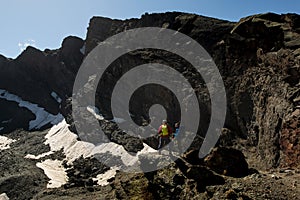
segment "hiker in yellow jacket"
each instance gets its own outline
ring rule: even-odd
[[[158,130],[159,138],[159,143],[158,148],[159,150],[170,142],[170,138],[172,134],[172,128],[168,125],[166,120],[163,120],[161,125]]]

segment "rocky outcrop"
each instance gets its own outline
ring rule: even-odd
[[[249,174],[248,164],[243,154],[239,151],[235,149],[226,148],[222,148],[218,147],[220,148],[213,149],[211,153],[206,157],[204,163],[210,168],[220,174],[221,174],[234,177],[243,177]]]
[[[283,124],[289,117],[295,108],[291,98],[293,96],[297,97],[297,85],[299,81],[298,71],[299,61],[297,50],[287,45],[287,40],[292,41],[297,41],[297,25],[294,24],[297,19],[297,15],[289,14],[280,16],[280,15],[271,14],[258,15],[252,16],[241,20],[232,31],[232,34],[237,34],[242,37],[237,42],[233,41],[228,45],[234,47],[234,43],[240,43],[240,41],[252,41],[254,46],[249,46],[252,48],[250,56],[240,56],[240,58],[236,58],[236,62],[244,68],[236,68],[245,71],[237,77],[236,86],[233,88],[234,92],[230,101],[232,107],[235,113],[240,133],[247,138],[248,142],[257,147],[257,154],[260,159],[260,167],[269,168],[278,166],[284,160],[280,160],[280,155],[281,149],[279,144],[281,135],[283,130]],[[293,37],[289,38],[290,32],[294,32]],[[244,31],[239,30],[242,25]],[[232,49],[242,49],[236,47]],[[232,63],[232,67],[237,65]],[[249,45],[246,45],[248,51]],[[267,37],[264,33],[268,33]]]
[[[103,173],[102,174],[109,169],[108,167],[101,163],[95,158],[91,158],[85,159],[82,157],[79,158],[74,161],[70,167],[65,161],[64,166],[67,170],[68,182],[64,187],[65,188],[78,187],[91,187],[95,185],[97,185],[97,181],[93,180],[93,176],[94,178],[99,174]]]

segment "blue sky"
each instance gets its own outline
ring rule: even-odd
[[[285,13],[291,12],[300,14],[300,1],[296,0],[200,0],[3,0],[0,4],[0,22],[1,26],[0,41],[0,54],[13,58],[20,54],[22,50],[28,45],[34,46],[42,50],[46,48],[54,49],[60,47],[62,41],[66,36],[73,35],[85,38],[89,21],[92,16],[104,16],[113,18],[124,19],[135,17],[140,17],[143,13],[147,12],[151,13],[155,12],[176,11],[181,11],[235,21],[241,18],[252,14],[268,12]]]

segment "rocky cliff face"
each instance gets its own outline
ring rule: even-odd
[[[228,114],[225,127],[229,129],[235,137],[245,139],[248,145],[256,148],[253,156],[258,158],[258,165],[263,169],[286,165],[286,159],[291,160],[293,166],[298,166],[299,160],[289,151],[298,152],[299,144],[294,138],[288,138],[296,133],[287,133],[286,123],[290,123],[292,114],[297,108],[299,94],[298,90],[299,82],[299,16],[294,14],[278,15],[270,13],[252,16],[242,19],[238,23],[234,23],[195,15],[188,15],[180,13],[167,13],[162,15],[161,14],[143,15],[141,19],[134,19],[122,21],[96,17],[91,19],[86,42],[86,54],[90,51],[100,42],[111,36],[127,29],[151,26],[170,28],[188,35],[197,41],[210,53],[217,65],[223,78],[227,90],[228,102]],[[166,56],[151,55],[147,52],[140,52],[141,58],[124,58],[119,64],[126,66],[131,65],[135,66],[143,62],[167,62],[172,65],[174,61],[169,62],[164,59]],[[183,65],[178,59],[174,59],[178,65],[178,70]],[[198,86],[202,83],[196,80],[194,84]],[[294,127],[290,131],[295,132]]]
[[[86,166],[80,157],[73,166],[65,164],[70,181],[65,187],[38,193],[46,184],[46,178],[36,167],[37,173],[31,173],[35,167],[35,163],[31,161],[19,161],[29,153],[36,154],[44,153],[50,148],[39,144],[38,148],[33,148],[34,144],[42,143],[45,132],[24,132],[28,137],[20,136],[20,129],[29,129],[29,121],[36,117],[25,108],[20,108],[17,104],[4,98],[4,93],[0,92],[0,134],[21,140],[7,150],[0,150],[1,169],[0,194],[4,192],[16,199],[25,199],[33,197],[47,199],[64,195],[79,197],[92,197],[91,191],[105,198],[129,198],[133,197],[147,199],[170,198],[202,198],[207,199],[214,198],[249,199],[280,198],[297,199],[300,187],[293,183],[292,189],[285,190],[290,187],[289,182],[295,178],[300,178],[297,174],[290,174],[290,178],[283,178],[284,169],[279,175],[257,174],[248,169],[248,165],[258,170],[272,170],[286,168],[297,169],[300,165],[300,144],[299,140],[300,128],[299,124],[300,116],[300,16],[296,14],[279,15],[270,13],[251,16],[242,19],[236,23],[190,14],[172,12],[162,14],[145,14],[139,19],[115,20],[99,17],[93,17],[90,22],[86,40],[75,37],[69,37],[64,40],[60,49],[41,51],[30,46],[17,58],[13,60],[0,56],[0,88],[27,101],[38,105],[54,116],[61,112],[72,130],[76,132],[71,114],[71,101],[72,89],[76,74],[84,58],[101,42],[113,35],[129,29],[141,27],[163,27],[181,32],[191,37],[204,47],[213,58],[223,78],[227,95],[227,113],[226,120],[217,148],[204,160],[199,160],[195,153],[199,149],[209,122],[205,120],[200,122],[202,126],[189,152],[169,167],[152,173],[127,176],[119,172],[109,181],[109,185],[96,187],[94,182],[88,174],[104,173],[105,167],[93,160],[88,160]],[[112,119],[110,104],[110,97],[114,84],[129,67],[151,62],[170,65],[186,76],[196,90],[197,96],[201,101],[201,115],[210,115],[210,106],[206,88],[201,77],[187,67],[188,63],[179,57],[166,52],[151,50],[138,50],[121,57],[113,63],[111,69],[106,72],[107,87],[97,87],[96,104],[105,118]],[[143,140],[126,135],[109,123],[101,123],[112,142],[122,145],[127,151],[134,152],[141,150],[144,142],[153,147],[158,146],[156,137]],[[30,174],[30,182],[36,189],[30,189],[31,193],[22,197],[23,189],[19,189],[17,195],[10,191],[16,180],[20,183],[18,187],[22,188],[22,178]],[[136,97],[137,102],[144,101],[149,103],[156,98],[164,102],[172,102],[172,96],[155,96],[144,90],[141,95]],[[133,104],[132,112],[137,115],[136,120],[140,125],[150,119],[146,109],[140,109],[139,104]],[[172,123],[178,120],[177,103],[165,105]],[[58,151],[51,157],[59,159],[68,158],[67,154]],[[15,169],[24,171],[21,176],[10,177],[16,173]],[[50,128],[49,123],[38,130]],[[246,176],[243,180],[232,178]],[[39,162],[45,162],[44,158],[39,158]],[[8,154],[15,158],[11,161]],[[8,162],[10,167],[3,168]],[[84,187],[79,191],[75,187]],[[163,88],[155,88],[159,92]],[[86,118],[94,116],[81,116]],[[26,140],[31,141],[27,145]]]

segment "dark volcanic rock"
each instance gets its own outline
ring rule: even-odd
[[[130,152],[134,152],[135,153],[143,149],[144,147],[142,142],[139,138],[133,137],[129,135],[122,131],[113,131],[110,137],[110,139],[111,141],[116,143],[122,145],[125,149],[126,150]]]
[[[203,159],[200,159],[199,156],[199,151],[197,150],[191,150],[187,152],[182,156],[188,163],[195,165],[202,164],[203,164]]]
[[[91,178],[94,178],[99,174],[103,173],[109,169],[110,168],[101,163],[95,158],[91,158],[85,159],[82,157],[80,157],[73,162],[72,166],[69,166],[65,163],[64,162],[65,168],[70,168],[66,171],[67,173],[68,179],[68,183],[64,186],[65,188],[76,187],[87,187],[95,185],[97,185],[97,181],[95,181]]]
[[[185,176],[189,179],[191,179],[197,182],[197,189],[201,191],[207,186],[212,185],[221,185],[225,183],[223,178],[220,176],[216,174],[206,167],[205,166],[197,165],[192,165],[184,160],[182,159],[178,159],[175,161],[176,165]]]
[[[289,166],[292,167],[298,168],[300,165],[300,142],[299,138],[300,132],[300,109],[296,109],[291,115],[289,120],[283,123],[283,129],[281,133],[280,142],[280,146],[283,153],[281,165],[287,167]]]
[[[0,127],[2,127],[2,131],[1,129],[0,132],[1,134],[10,133],[18,129],[22,128],[26,130],[30,129],[29,128],[29,121],[35,119],[35,116],[28,110],[24,108],[20,108],[17,103],[13,102],[10,102],[3,99],[0,99],[1,110],[0,121]]]
[[[212,185],[221,185],[225,183],[224,179],[220,176],[216,175],[210,170],[205,167],[199,166],[193,166],[187,170],[186,175],[189,179],[191,179],[195,180],[198,184],[199,189],[201,188],[205,188],[205,186]]]
[[[205,163],[209,168],[218,173],[221,174],[234,177],[241,177],[245,176],[249,174],[248,164],[244,157],[243,153],[238,150],[227,148],[218,147],[218,148],[213,149],[211,153],[205,159]]]

